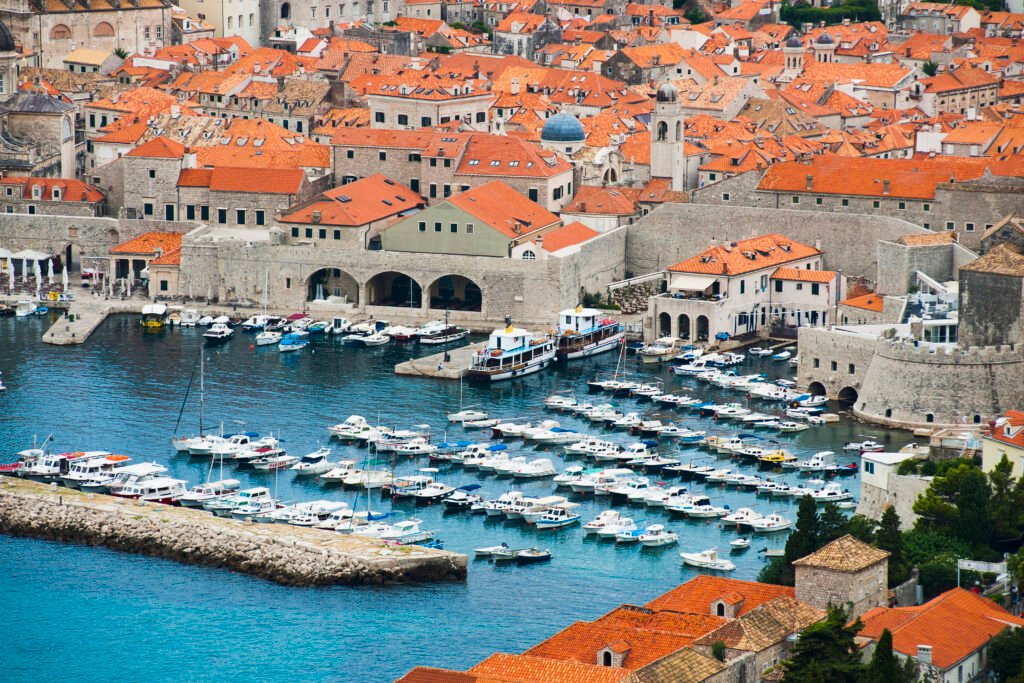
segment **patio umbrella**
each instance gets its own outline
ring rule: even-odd
[[[54,280],[53,259],[48,259],[47,264],[48,262],[48,284],[53,284]]]
[[[126,278],[126,288],[127,296],[130,297],[131,295],[132,273],[130,269]]]
[[[38,261],[34,261],[34,272],[36,283],[36,293],[37,298],[41,289],[42,283],[42,276],[40,267]]]
[[[22,257],[22,263],[23,281],[27,283],[29,278],[28,262],[28,258]]]
[[[67,268],[67,264],[65,263],[62,270],[62,278],[63,292],[67,293],[69,286],[69,276]]]
[[[9,293],[13,295],[14,289],[14,276],[15,278],[14,269],[14,263],[12,258],[8,257],[7,262],[8,271],[9,275]]]

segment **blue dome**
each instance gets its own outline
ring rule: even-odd
[[[559,113],[547,120],[542,128],[541,140],[549,142],[582,142],[587,138],[583,126],[575,116],[567,113]]]

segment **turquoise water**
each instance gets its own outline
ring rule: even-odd
[[[631,508],[633,518],[667,524],[682,535],[679,548],[643,549],[584,538],[579,527],[543,533],[466,514],[446,516],[440,506],[400,509],[420,517],[454,551],[507,541],[513,546],[538,545],[551,548],[555,559],[548,565],[506,568],[471,561],[466,583],[359,588],[292,589],[220,570],[192,567],[95,548],[0,537],[0,610],[7,627],[0,663],[5,681],[220,680],[390,681],[416,664],[465,668],[496,651],[519,652],[576,620],[593,618],[624,602],[641,604],[696,574],[679,563],[678,551],[727,546],[735,534],[713,523],[672,520],[663,512]],[[167,464],[173,474],[196,482],[205,478],[208,465],[176,454],[168,446],[201,341],[194,329],[142,335],[133,317],[112,318],[83,347],[49,347],[38,342],[47,321],[0,319],[0,370],[10,390],[0,395],[0,461],[53,432],[56,450],[105,449]],[[443,412],[459,409],[459,384],[395,377],[392,366],[417,352],[415,346],[352,350],[332,341],[316,342],[309,353],[280,354],[273,348],[252,349],[241,332],[236,340],[206,354],[206,424],[224,423],[225,429],[280,433],[290,451],[301,455],[327,442],[326,427],[354,413],[400,428],[427,421],[440,433],[447,427]],[[504,417],[542,417],[544,397],[572,385],[585,394],[585,380],[616,362],[607,356],[494,387],[465,386],[463,401]],[[893,450],[910,440],[905,434],[874,429],[844,419],[841,423],[778,439],[802,456],[826,448],[838,451],[848,440],[879,439]],[[281,476],[230,471],[246,485],[267,484],[286,500],[325,498],[355,501],[355,493]],[[454,469],[441,475],[455,484],[481,483],[488,498],[514,487],[509,481]],[[795,503],[757,501],[753,493],[715,490],[732,507],[757,503],[759,511],[795,515]],[[737,578],[754,579],[762,564],[759,538],[749,552],[734,556]],[[670,388],[692,387],[698,396],[719,394],[662,370],[642,371],[665,379]],[[683,412],[680,422],[714,432],[738,431]],[[181,432],[195,432],[199,410],[194,395],[185,408]],[[528,494],[550,494],[551,481],[514,486]],[[607,501],[581,501],[585,521],[609,505]],[[335,445],[335,457],[362,458],[363,450]],[[592,432],[600,429],[568,416],[547,415]],[[745,366],[785,374],[786,366],[761,362]],[[401,462],[399,471],[412,472],[427,462]],[[447,437],[463,439],[474,436],[455,427]],[[389,509],[388,503],[374,499],[374,509]]]

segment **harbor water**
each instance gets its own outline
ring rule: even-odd
[[[696,575],[680,563],[679,552],[718,547],[724,555],[736,533],[715,521],[674,519],[658,509],[619,506],[638,522],[665,524],[680,534],[680,545],[650,549],[587,538],[579,526],[547,532],[466,513],[445,514],[442,505],[415,508],[403,503],[395,511],[421,519],[450,550],[471,554],[475,546],[550,547],[554,560],[544,565],[503,567],[471,560],[466,583],[377,587],[288,588],[240,575],[82,546],[0,537],[0,610],[9,638],[0,652],[0,669],[8,681],[195,680],[390,681],[417,664],[464,669],[494,652],[520,652],[577,620],[592,619],[622,603],[641,604]],[[352,349],[331,338],[314,341],[304,352],[280,354],[275,347],[251,348],[251,336],[239,330],[231,342],[205,351],[205,427],[209,431],[274,433],[295,456],[329,443],[326,427],[356,413],[375,423],[401,428],[430,423],[434,441],[481,440],[490,436],[449,425],[444,412],[472,406],[503,418],[558,419],[564,426],[625,443],[637,440],[568,415],[543,410],[545,397],[569,388],[586,397],[586,380],[617,365],[615,353],[574,363],[520,380],[485,386],[395,376],[393,365],[425,351],[414,344]],[[180,434],[198,432],[199,398],[196,360],[202,343],[201,329],[142,333],[134,316],[113,316],[80,347],[52,347],[39,342],[49,320],[0,318],[0,370],[9,390],[0,394],[0,463],[53,432],[55,450],[107,450],[167,465],[171,474],[197,484],[207,478],[210,462],[173,452],[169,442],[181,413]],[[835,450],[841,464],[857,459],[841,450],[846,441],[875,439],[893,451],[911,441],[908,434],[865,426],[843,415],[842,421],[792,435],[764,434],[803,458],[822,450]],[[285,501],[333,498],[366,509],[366,495],[294,477],[290,472],[262,474],[225,466],[224,477],[240,478],[243,486],[266,485]],[[523,483],[456,468],[442,469],[438,476],[455,486],[478,483],[486,499],[512,489],[537,496],[555,493],[550,479]],[[673,479],[734,508],[746,506],[795,518],[796,501]],[[627,358],[628,370],[665,381],[666,391],[690,391],[695,397],[744,402],[744,396],[710,387]],[[743,431],[743,427],[623,399],[619,408],[668,416],[685,426],[728,435]],[[783,538],[756,537],[750,550],[730,555],[737,568],[729,576],[753,580],[764,563],[762,548],[782,546]],[[559,471],[566,465],[555,446],[542,450],[509,441],[509,449],[531,457],[551,457]],[[761,360],[744,363],[738,371],[788,375],[788,365]],[[579,499],[584,522],[611,506],[606,498]],[[364,461],[367,451],[333,442],[333,457]],[[429,462],[407,458],[395,464],[397,473],[413,473]],[[373,495],[372,509],[389,512],[392,505]],[[778,412],[778,405],[753,402],[756,410]],[[704,454],[695,447],[683,449],[683,460]],[[838,480],[857,493],[857,477]],[[786,471],[784,481],[800,481],[798,473]]]

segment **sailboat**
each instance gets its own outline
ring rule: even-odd
[[[623,386],[634,386],[630,384],[620,381],[619,377],[623,375],[624,368],[626,345],[620,343],[620,350],[615,369],[611,379],[602,380],[597,376],[591,381],[587,381],[588,389],[591,393],[605,391],[615,391]]]
[[[205,402],[204,380],[205,374],[205,359],[204,348],[200,346],[199,353],[200,391],[199,434],[196,436],[178,436],[172,437],[171,442],[174,449],[179,452],[189,452],[190,447],[205,439],[204,434],[203,422]],[[190,382],[186,392],[175,428],[175,433],[180,423],[182,414],[190,392],[192,384],[192,378],[190,378]]]

